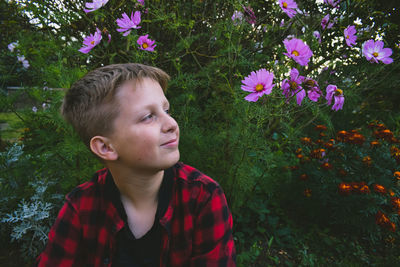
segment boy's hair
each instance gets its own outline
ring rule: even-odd
[[[120,87],[127,81],[139,82],[145,78],[153,79],[159,83],[165,93],[170,76],[159,68],[133,63],[127,63],[125,64],[117,64],[105,66],[91,71],[82,78],[73,84],[66,94],[61,108],[61,112],[66,121],[71,123],[85,144],[90,148],[90,141],[92,137],[97,135],[106,136],[112,133],[114,120],[119,115],[119,106],[115,97]]]

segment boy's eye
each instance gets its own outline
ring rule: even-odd
[[[168,108],[167,110],[166,108],[165,113],[170,114],[170,112]]]
[[[152,119],[153,118],[153,114],[150,114],[146,116],[142,119],[142,121],[146,121]]]

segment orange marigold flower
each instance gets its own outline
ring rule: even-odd
[[[320,131],[324,131],[328,128],[326,126],[322,125],[316,125],[315,128],[315,130]]]
[[[301,154],[297,154],[296,156],[297,158],[302,159],[304,156]]]
[[[397,210],[399,210],[400,208],[400,198],[398,197],[392,197],[391,200],[393,207]]]
[[[388,190],[388,191],[391,197],[392,195],[392,198],[395,194],[393,190],[391,189]]]
[[[302,152],[302,148],[298,148],[295,152],[295,154],[300,154]]]
[[[394,177],[398,180],[400,180],[400,171],[395,171],[394,173]]]
[[[395,137],[393,137],[389,140],[388,141],[388,142],[393,143],[400,143],[400,140]]]
[[[326,142],[328,143],[324,143],[325,148],[330,149],[330,150],[333,149],[333,144],[331,143]]]
[[[376,223],[379,225],[388,223],[390,221],[389,219],[383,212],[379,211],[378,211],[376,215]]]
[[[370,193],[370,189],[369,189],[368,185],[365,184],[365,182],[361,182],[360,185],[359,192],[362,193],[366,193],[364,194]]]
[[[298,170],[299,168],[299,166],[295,166],[297,165],[293,166],[290,166],[290,168],[293,172],[293,170]]]
[[[320,145],[324,143],[324,141],[320,139],[318,139],[314,142],[319,145]]]
[[[319,137],[325,137],[326,135],[324,132],[320,132],[319,135]]]
[[[371,147],[374,147],[372,148],[379,146],[380,144],[381,143],[377,140],[372,141],[370,143]]]
[[[302,142],[306,144],[311,144],[311,138],[307,137],[303,137],[302,139],[301,137],[301,142]]]
[[[326,150],[322,148],[318,148],[320,149],[315,149],[310,152],[310,156],[313,158],[320,159],[324,157],[326,153]]]
[[[352,186],[348,183],[343,182],[338,185],[339,191],[341,194],[346,195],[350,194],[352,190]]]
[[[300,177],[300,179],[304,181],[308,179],[308,175],[306,174],[301,174]]]
[[[371,166],[372,162],[372,160],[370,156],[365,156],[364,158],[363,156],[363,160],[362,158],[363,163],[367,165],[367,166]]]
[[[356,182],[351,182],[350,184],[353,191],[357,191],[358,192],[360,188],[361,184],[360,186],[360,183]]]
[[[325,169],[325,170],[329,170],[333,168],[333,165],[327,162],[323,162],[325,163],[321,164],[321,167]]]
[[[310,189],[305,189],[304,192],[303,192],[306,197],[311,197],[312,190]]]
[[[387,228],[390,230],[388,231],[395,232],[396,230],[396,226],[393,222],[389,222],[387,225]]]
[[[386,194],[386,190],[385,187],[379,184],[374,184],[373,187],[374,191],[378,193],[385,194]]]
[[[382,123],[378,124],[377,123],[376,128],[378,128],[380,130],[386,129],[386,126]]]
[[[354,133],[354,134],[348,137],[347,140],[350,143],[356,144],[360,144],[360,145],[364,143],[365,139],[365,138],[362,134],[356,133]]]
[[[348,135],[348,132],[343,130],[341,132],[340,130],[337,134],[337,139],[340,141],[344,141]]]

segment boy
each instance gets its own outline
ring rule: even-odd
[[[168,114],[169,104],[164,94],[170,77],[160,69],[144,65],[131,63],[111,65],[94,70],[73,85],[66,94],[62,109],[63,116],[71,123],[87,146],[107,167],[98,171],[91,180],[77,187],[66,197],[66,201],[49,233],[49,239],[45,249],[38,258],[38,266],[235,266],[235,249],[232,234],[232,218],[222,190],[216,182],[192,167],[179,162],[179,128],[177,122]]]

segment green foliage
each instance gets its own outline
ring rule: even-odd
[[[241,266],[263,266],[268,265],[309,266],[325,264],[347,265],[374,264],[390,255],[385,262],[395,261],[398,254],[382,238],[394,235],[375,225],[374,217],[378,207],[391,212],[390,219],[397,223],[397,216],[390,208],[389,197],[381,195],[338,195],[337,186],[341,181],[333,170],[323,171],[317,159],[300,166],[313,178],[304,182],[283,168],[297,163],[292,153],[298,146],[297,138],[307,136],[310,127],[317,121],[328,125],[330,137],[335,130],[361,127],[368,120],[385,118],[387,125],[396,132],[399,128],[399,61],[399,40],[396,1],[343,1],[337,10],[316,1],[297,1],[302,13],[290,20],[275,1],[250,1],[257,19],[255,24],[248,23],[246,14],[241,23],[234,24],[230,18],[235,10],[243,12],[245,3],[241,1],[146,1],[143,7],[135,1],[110,1],[103,7],[86,15],[82,10],[86,1],[34,1],[22,0],[1,2],[2,30],[0,64],[0,87],[21,86],[26,88],[15,95],[1,95],[0,111],[13,114],[21,121],[15,128],[24,129],[18,144],[24,149],[20,159],[1,169],[2,215],[11,214],[31,205],[38,181],[48,184],[42,203],[51,203],[53,208],[48,218],[31,216],[28,220],[32,225],[49,227],[59,204],[50,197],[55,194],[65,195],[72,187],[86,180],[101,166],[58,114],[64,90],[47,90],[47,88],[66,88],[89,71],[100,66],[114,63],[135,62],[149,64],[162,68],[172,76],[167,95],[171,103],[171,111],[181,127],[181,160],[198,168],[217,180],[224,189],[234,217],[238,262]],[[369,183],[380,183],[386,187],[395,187],[388,174],[394,163],[384,144],[372,151],[366,144],[362,147],[335,143],[352,160],[348,162],[336,152],[329,152],[326,156],[356,173],[349,182],[368,179]],[[344,109],[335,113],[327,106],[324,96],[315,103],[306,98],[300,107],[295,102],[294,95],[287,103],[280,86],[292,67],[297,67],[302,75],[316,79],[324,93],[327,84],[335,84],[345,92]],[[257,103],[246,103],[240,82],[250,73],[261,68],[274,72],[276,84],[271,94],[260,98]],[[393,51],[394,64],[372,64],[364,59],[360,47],[365,40],[382,38]],[[300,67],[284,55],[283,41],[289,34],[304,40],[315,53],[307,67]],[[124,12],[129,14],[133,9],[142,11],[141,29],[134,30],[126,38],[117,32],[115,20]],[[78,52],[84,38],[97,29],[102,31],[103,40],[88,55]],[[344,44],[343,29],[361,18],[362,24],[357,24],[357,48],[349,48]],[[135,40],[145,33],[158,44],[154,53],[139,50]],[[330,29],[321,30],[321,18],[328,13],[338,17],[337,24]],[[18,240],[26,247],[28,240],[36,240],[34,231],[22,233]],[[362,162],[354,158],[370,155],[375,165],[365,169]],[[16,58],[23,53],[31,66],[25,70]],[[312,191],[311,198],[305,198],[302,193],[307,181]],[[14,52],[7,50],[7,44],[16,41],[20,43]],[[7,225],[7,234],[15,233],[18,224]],[[317,30],[323,35],[321,45],[312,34]],[[356,237],[362,236],[362,242],[344,234],[354,231]],[[304,151],[310,153],[311,147],[304,147]],[[366,237],[369,228],[374,234]]]

